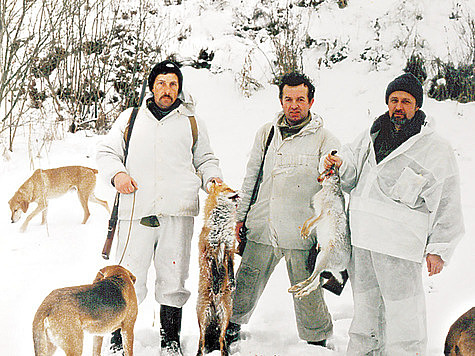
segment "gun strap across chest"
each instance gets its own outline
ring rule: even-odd
[[[247,210],[243,222],[244,220],[244,226],[247,219],[247,216],[250,209],[257,199],[258,192],[260,184],[262,180],[263,172],[263,168],[265,161],[265,157],[267,153],[268,149],[273,137],[274,133],[274,126],[272,126],[269,132],[266,143],[264,147],[263,157],[261,163],[255,184],[253,190],[250,201],[249,206]]]

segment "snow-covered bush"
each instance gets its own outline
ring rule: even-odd
[[[421,54],[412,54],[410,58],[408,60],[404,69],[404,72],[408,72],[411,73],[418,78],[421,83],[423,84],[427,78],[427,72],[425,66],[425,61]]]
[[[451,99],[463,103],[475,101],[475,64],[460,64],[457,66],[450,62],[444,62],[439,59],[437,59],[434,64],[438,75],[431,79],[428,96],[440,101]]]

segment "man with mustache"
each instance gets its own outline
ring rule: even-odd
[[[281,259],[285,259],[291,286],[308,278],[313,271],[307,269],[307,263],[311,249],[318,237],[312,236],[306,240],[300,238],[300,229],[305,221],[314,214],[310,206],[311,197],[322,188],[317,182],[319,159],[339,146],[339,142],[329,131],[323,128],[323,119],[318,115],[309,111],[314,103],[315,88],[306,76],[298,73],[290,73],[283,76],[279,85],[279,96],[282,109],[273,121],[266,124],[258,130],[250,155],[241,191],[242,200],[239,205],[237,219],[237,237],[244,220],[247,230],[247,242],[236,277],[236,287],[233,303],[233,314],[227,332],[227,342],[233,342],[239,339],[241,324],[247,324],[274,269]],[[318,289],[305,298],[293,298],[299,337],[312,345],[325,346],[326,340],[332,333],[332,321],[323,297],[322,287]],[[263,160],[262,177],[256,202],[249,208],[251,196],[257,180],[260,167]],[[267,142],[269,142],[267,153],[263,158]],[[274,135],[269,139],[271,131]]]
[[[343,189],[350,193],[349,214],[352,245],[352,256],[348,270],[353,292],[354,304],[354,314],[349,333],[348,355],[425,355],[427,341],[425,301],[422,280],[422,267],[425,260],[429,276],[440,273],[452,254],[457,243],[464,231],[460,198],[459,174],[453,149],[448,143],[434,132],[431,122],[421,109],[423,101],[423,88],[418,79],[409,72],[393,80],[388,86],[386,92],[387,112],[375,120],[370,130],[363,133],[352,144],[344,146],[337,156],[328,155],[322,163],[326,169],[335,163],[339,168]]]
[[[155,65],[148,78],[148,85],[151,93],[139,109],[131,135],[126,165],[124,167],[124,133],[133,108],[128,109],[119,116],[107,136],[98,144],[97,163],[103,176],[120,192],[117,253],[116,258],[137,277],[135,287],[139,304],[145,299],[147,274],[152,261],[155,268],[155,299],[160,305],[161,343],[161,355],[182,355],[180,344],[180,332],[183,306],[191,294],[184,286],[188,275],[194,218],[199,212],[198,194],[200,187],[206,190],[210,182],[222,183],[222,176],[218,161],[211,148],[206,128],[201,120],[195,119],[194,104],[190,96],[183,91],[183,75],[176,63],[166,60]],[[112,341],[112,349],[121,350],[120,333],[115,331]]]

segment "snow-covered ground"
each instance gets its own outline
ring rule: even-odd
[[[87,224],[81,226],[82,211],[74,191],[50,202],[47,226],[40,226],[40,216],[32,220],[26,233],[19,233],[19,224],[10,224],[7,202],[22,182],[31,174],[26,145],[19,144],[9,160],[2,161],[0,176],[3,188],[0,193],[1,236],[0,267],[3,272],[3,284],[0,300],[1,335],[0,348],[5,355],[32,355],[31,321],[37,308],[45,296],[54,288],[90,283],[98,269],[108,264],[99,256],[106,233],[108,214],[101,206],[90,203],[92,214]],[[474,205],[475,152],[473,141],[475,104],[462,105],[452,102],[439,103],[426,98],[422,109],[436,117],[438,131],[451,141],[457,156],[461,174],[462,199],[467,233],[460,243],[451,262],[440,275],[424,279],[427,296],[429,347],[429,355],[440,355],[448,328],[455,319],[475,303],[475,287],[472,268],[475,246]],[[195,95],[200,116],[206,120],[213,146],[220,160],[227,183],[233,187],[240,187],[253,137],[258,127],[280,109],[276,87],[269,87],[248,99],[242,98],[235,89],[232,77],[226,74],[212,75],[206,71],[184,68],[186,87]],[[352,314],[351,285],[347,286],[340,297],[324,292],[334,320],[334,335],[329,341],[329,350],[307,345],[297,337],[291,295],[286,291],[289,285],[284,263],[280,263],[249,324],[243,328],[247,340],[241,341],[237,355],[297,355],[314,354],[343,355],[348,338],[347,333]],[[343,142],[347,142],[371,123],[368,114],[358,114],[368,109],[376,115],[384,110],[382,83],[377,84],[378,76],[374,74],[358,83],[374,83],[361,88],[366,94],[327,95],[334,89],[330,83],[338,82],[346,73],[333,70],[322,74],[317,90],[315,110],[324,114],[326,124]],[[95,167],[95,144],[100,137],[84,132],[66,134],[63,140],[53,142],[47,154],[35,159],[36,167],[45,168],[77,164]],[[185,356],[196,354],[199,333],[195,309],[198,282],[197,237],[202,225],[201,216],[196,219],[194,245],[188,287],[193,293],[184,310],[182,339]],[[138,356],[155,355],[159,349],[159,333],[157,323],[153,327],[155,303],[150,294],[140,308],[140,314],[135,328],[136,336],[135,351]],[[115,193],[99,179],[95,194],[112,202]],[[379,75],[379,81],[386,82],[390,74]],[[90,337],[86,341],[86,352],[90,352]],[[153,284],[153,271],[149,279]]]
[[[91,203],[91,216],[87,224],[81,226],[82,210],[74,191],[50,202],[47,225],[40,225],[40,216],[33,219],[25,233],[19,232],[20,223],[11,224],[8,201],[21,184],[31,175],[33,168],[48,168],[76,164],[95,167],[95,144],[100,137],[88,132],[57,134],[65,138],[47,144],[40,157],[29,157],[41,143],[34,140],[28,127],[23,127],[17,136],[14,152],[4,156],[0,164],[0,217],[0,268],[3,282],[0,294],[0,355],[33,355],[31,324],[35,311],[45,296],[54,288],[90,283],[99,268],[111,263],[103,260],[100,255],[107,228],[108,213],[101,206]],[[473,140],[475,129],[475,103],[461,104],[452,101],[438,102],[425,96],[423,110],[435,119],[437,131],[451,142],[456,154],[461,176],[462,200],[466,231],[450,263],[439,276],[424,277],[428,317],[429,355],[441,355],[447,330],[456,318],[475,304],[474,262],[475,206],[475,151]],[[280,110],[277,87],[268,85],[247,99],[240,94],[231,71],[226,70],[216,73],[184,67],[184,87],[192,94],[197,104],[197,114],[206,122],[215,153],[220,159],[226,183],[235,189],[240,187],[256,130],[264,123],[273,119],[275,113]],[[384,92],[387,84],[402,71],[405,61],[395,54],[378,72],[366,62],[349,59],[327,68],[316,69],[315,61],[318,51],[310,51],[305,58],[305,71],[315,82],[317,89],[314,110],[325,118],[325,125],[344,143],[350,142],[361,131],[368,128],[374,118],[385,111]],[[285,264],[281,262],[273,275],[249,324],[243,327],[245,338],[234,351],[236,355],[344,355],[353,307],[350,284],[339,297],[326,292],[325,296],[334,320],[334,332],[327,349],[310,346],[298,339]],[[380,17],[381,41],[391,42],[391,35],[397,35],[394,29],[383,32],[397,17],[407,20],[405,12],[397,12],[397,1],[382,2],[351,0],[348,8],[339,12],[339,17],[330,22],[322,15],[313,18],[308,31],[315,33],[331,26],[335,31],[328,30],[328,36],[351,39],[351,51],[361,50],[372,35],[369,29],[376,17]],[[244,58],[241,45],[225,35],[230,30],[223,18],[232,12],[208,11],[193,24],[197,46],[212,38],[216,47],[227,48],[216,54],[215,60],[237,71]],[[407,6],[412,3],[425,19],[420,24],[420,32],[427,40],[426,45],[442,57],[448,41],[448,32],[432,31],[434,24],[439,29],[444,28],[450,7],[445,0],[402,1]],[[201,214],[195,221],[194,245],[187,286],[193,294],[184,309],[182,343],[185,356],[196,354],[199,334],[195,309],[198,283],[197,238],[202,225]],[[135,355],[151,356],[159,353],[159,329],[154,319],[155,303],[151,293],[140,307],[136,329]],[[114,191],[99,179],[95,194],[113,203]],[[256,77],[261,80],[266,76],[258,70],[265,65],[256,58]],[[84,354],[90,354],[92,337],[87,337]],[[214,25],[222,35],[210,34]],[[153,274],[151,270],[148,282],[153,283]],[[202,191],[201,198],[202,204],[205,196]]]

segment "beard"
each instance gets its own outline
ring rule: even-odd
[[[401,126],[405,125],[407,123],[408,119],[406,115],[406,114],[399,113],[395,112],[390,116],[390,120],[393,124]],[[402,114],[403,116],[401,117],[395,116],[395,114]]]

